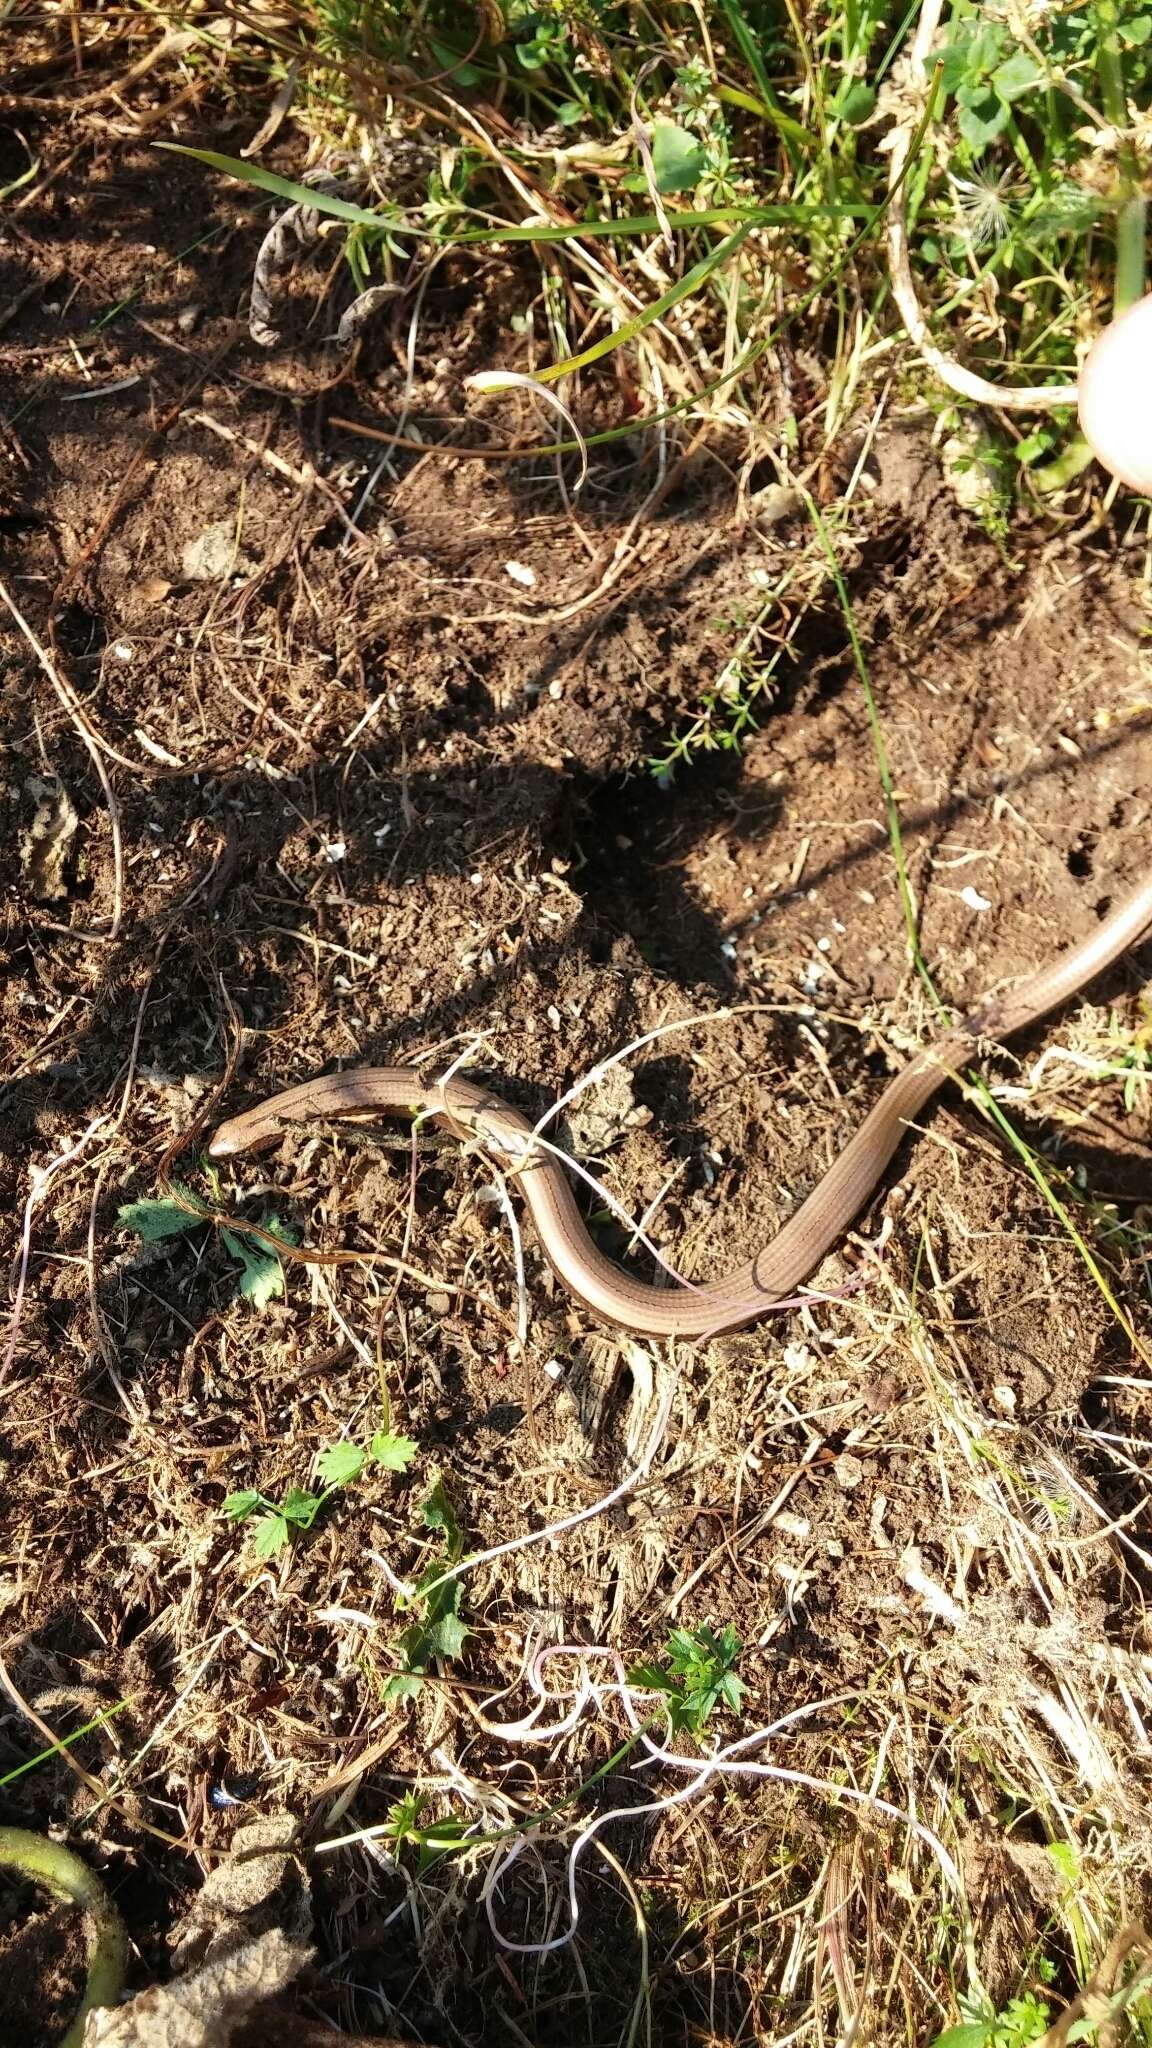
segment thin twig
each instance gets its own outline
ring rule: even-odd
[[[119,807],[94,733],[73,689],[16,604],[4,582],[0,578],[0,596],[30,646],[90,756],[103,791],[112,834],[114,871],[114,899],[112,919],[108,931],[73,930],[71,936],[108,944],[118,936],[122,919],[124,866]]]

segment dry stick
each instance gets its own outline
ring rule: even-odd
[[[51,682],[59,700],[89,754],[103,791],[112,835],[114,866],[114,902],[112,919],[107,932],[64,927],[72,936],[94,942],[109,943],[118,936],[122,919],[124,866],[119,809],[95,734],[74,691],[15,603],[4,582],[0,578],[0,596]]]
[[[1036,2044],[1036,2048],[1062,2048],[1076,2020],[1090,2011],[1100,2029],[1098,2040],[1105,2041],[1104,2027],[1117,2015],[1112,2011],[1106,2017],[1093,2010],[1098,2000],[1117,2005],[1127,2002],[1139,1990],[1147,1987],[1147,1960],[1152,1951],[1152,1942],[1142,1924],[1134,1921],[1124,1927],[1115,1937],[1091,1978]],[[1146,1963],[1140,1977],[1122,1993],[1118,1988],[1118,1979],[1124,1963],[1130,1954],[1140,1954]]]
[[[328,418],[329,427],[410,451],[422,455],[449,454],[466,459],[519,461],[529,459],[536,453],[536,445],[531,443],[484,447],[458,444],[448,441],[432,443],[332,414]]]
[[[25,1292],[31,1254],[31,1226],[34,1212],[46,1195],[50,1181],[59,1170],[77,1158],[92,1136],[110,1121],[108,1115],[103,1113],[91,1123],[72,1146],[42,1167],[32,1166],[29,1192],[25,1206],[16,1284],[7,1345],[0,1367],[0,1387],[6,1381],[14,1359],[22,1317]]]
[[[182,54],[202,38],[199,30],[170,30],[121,77],[76,98],[51,99],[34,95],[0,94],[0,112],[21,111],[54,112],[70,115],[121,92],[138,81],[167,56]]]
[[[201,426],[221,439],[241,448],[275,474],[295,484],[306,495],[315,489],[324,496],[346,529],[348,538],[361,540],[365,538],[354,524],[338,494],[329,482],[309,462],[302,468],[295,467],[274,451],[262,446],[250,437],[198,409],[184,408],[183,417],[190,423]]]
[[[646,1478],[662,1442],[671,1410],[675,1388],[673,1383],[662,1400],[652,1428],[649,1443],[638,1465],[610,1493],[591,1505],[538,1530],[481,1551],[463,1559],[428,1584],[418,1588],[400,1579],[383,1556],[375,1552],[369,1553],[395,1592],[408,1602],[428,1598],[434,1591],[486,1563],[544,1541],[552,1540],[613,1507]]]
[[[0,1657],[0,1689],[6,1692],[18,1710],[85,1787],[97,1798],[98,1806],[110,1805],[130,1824],[169,1846],[187,1851],[187,1843],[128,1811],[120,1801],[110,1796],[108,1788],[88,1772],[73,1754],[67,1739],[57,1735],[19,1691],[2,1657]]]
[[[1046,410],[1077,405],[1077,385],[1055,384],[1033,387],[1002,387],[972,373],[936,345],[919,302],[909,258],[906,210],[906,172],[914,134],[926,107],[930,86],[927,63],[939,26],[944,0],[924,0],[910,55],[910,81],[914,106],[899,120],[891,138],[889,179],[888,252],[893,294],[908,335],[926,364],[947,387],[974,402],[1007,410]]]

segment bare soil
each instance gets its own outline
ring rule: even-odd
[[[747,745],[658,784],[644,763],[690,722],[732,646],[731,617],[809,541],[802,518],[735,517],[726,473],[705,450],[629,539],[629,521],[654,479],[625,442],[568,513],[549,464],[394,450],[351,540],[343,522],[380,450],[331,420],[396,421],[405,328],[385,316],[350,361],[333,350],[319,264],[296,280],[303,312],[278,351],[256,349],[236,317],[268,215],[262,200],[128,136],[89,136],[80,158],[0,232],[0,307],[37,286],[0,333],[4,586],[76,695],[70,712],[8,609],[0,619],[4,748],[0,1184],[15,1259],[33,1170],[78,1147],[39,1205],[4,1410],[0,1569],[4,1661],[18,1694],[59,1734],[124,1701],[112,1722],[6,1788],[7,1815],[84,1843],[130,1922],[135,1987],[167,1974],[169,1941],[203,1880],[254,1810],[296,1829],[312,1888],[317,1956],[299,2010],[349,2028],[471,2043],[621,2039],[639,1967],[633,1903],[611,1867],[588,1859],[581,1958],[505,1959],[488,1934],[476,1870],[446,1861],[426,1882],[419,1934],[389,1862],[309,1846],[383,1821],[415,1771],[456,1773],[543,1809],[610,1755],[603,1730],[560,1751],[510,1752],[460,1702],[512,1683],[532,1633],[657,1655],[671,1622],[736,1624],[750,1729],[813,1698],[874,1697],[908,1669],[927,1726],[969,1721],[975,1784],[982,1713],[1052,1648],[1043,1599],[954,1500],[923,1360],[888,1328],[889,1288],[917,1300],[931,1338],[1044,1496],[1053,1446],[1113,1516],[1132,1508],[1132,1481],[1078,1446],[1081,1421],[1147,1433],[1131,1348],[1018,1160],[955,1094],[934,1110],[862,1232],[895,1220],[880,1282],[732,1340],[681,1352],[670,1430],[651,1483],[621,1509],[469,1583],[465,1656],[407,1705],[381,1705],[400,1618],[371,1553],[409,1574],[425,1557],[420,1505],[438,1469],[473,1549],[588,1505],[634,1463],[652,1412],[635,1350],[592,1330],[526,1244],[528,1343],[520,1348],[511,1246],[474,1158],[410,1155],[304,1132],[210,1189],[195,1153],[217,1115],[334,1063],[459,1057],[535,1112],[629,1039],[678,1019],[727,1011],[643,1050],[610,1126],[582,1146],[689,1275],[708,1277],[760,1245],[815,1182],[931,1014],[909,959],[866,709],[834,595],[809,602]],[[850,585],[893,770],[926,953],[944,996],[960,1005],[1046,961],[1146,868],[1152,808],[1152,693],[1136,558],[1107,524],[1079,539],[1038,520],[998,548],[955,503],[921,421],[882,425],[855,506]],[[835,1842],[884,1866],[883,1825],[766,1782],[711,1799],[707,1840],[677,1817],[613,1824],[604,1838],[647,1906],[657,2040],[736,2039],[794,2023],[812,1989],[780,1991],[737,1896],[782,1901],[774,1845],[787,1839],[810,1874]],[[516,410],[465,421],[462,378],[515,356],[523,265],[488,255],[444,263],[426,293],[414,410],[447,441],[534,431]],[[1013,1110],[1078,1195],[1129,1218],[1150,1187],[1147,1108],[1066,1069]],[[322,1445],[381,1424],[376,1360],[418,1464],[347,1490],[287,1557],[263,1566],[220,1513],[226,1493],[307,1484]],[[309,1250],[361,1252],[356,1266],[288,1264],[288,1295],[260,1314],[236,1295],[236,1261],[211,1229],[143,1249],[117,1209],[156,1194],[162,1170],[233,1215],[278,1216]],[[1107,1546],[1082,1552],[1077,1628],[1147,1649],[1133,1586]],[[972,1890],[990,1979],[1010,1954],[997,1855],[969,1817]],[[1,1970],[51,2038],[61,1964],[18,1935]],[[1135,1016],[1147,948],[1090,991],[1092,1041]],[[909,1584],[910,1557],[965,1605],[966,1628],[937,1634]],[[523,1860],[504,1891],[504,1924],[523,1941],[542,1926],[541,1894]],[[0,1721],[0,1778],[45,1745],[13,1700]],[[990,1068],[1023,1084],[1043,1047],[1077,1041],[1065,1016]],[[799,1768],[826,1768],[832,1709],[787,1750]],[[1146,1337],[1148,1310],[1118,1252],[1115,1281]],[[1012,1912],[1046,1925],[1044,1888],[1017,1885]],[[585,1798],[620,1805],[644,1792],[620,1773]],[[75,145],[44,121],[45,170]]]

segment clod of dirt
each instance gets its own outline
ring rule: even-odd
[[[618,1064],[597,1077],[595,1085],[581,1094],[569,1107],[566,1113],[567,1128],[577,1152],[581,1157],[598,1159],[619,1142],[626,1131],[650,1121],[651,1111],[636,1102],[631,1072]]]
[[[185,544],[181,558],[182,575],[186,581],[217,581],[237,571],[248,573],[252,566],[238,553],[235,521],[225,516]]]
[[[26,791],[36,802],[36,810],[29,830],[22,836],[20,852],[22,870],[30,893],[37,901],[58,901],[68,894],[66,870],[72,843],[79,825],[78,815],[68,791],[58,779],[30,777],[25,784]]]

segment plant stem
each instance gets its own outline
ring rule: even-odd
[[[837,592],[865,702],[878,775],[884,798],[887,826],[912,963],[939,1013],[943,1009],[920,945],[917,912],[906,861],[898,806],[896,801],[887,750],[867,664],[840,564],[822,515],[810,495],[805,493],[807,508],[825,556]]]
[[[28,1880],[82,1909],[89,1926],[88,1973],[80,2008],[61,2039],[59,2048],[81,2048],[87,2014],[94,2009],[118,2003],[127,1962],[127,1935],[120,1915],[99,1878],[68,1848],[34,1832],[14,1827],[0,1827],[0,1867],[17,1871]]]
[[[1146,202],[1140,186],[1139,164],[1134,143],[1127,134],[1128,112],[1119,35],[1119,12],[1117,0],[1098,0],[1096,12],[1100,35],[1097,68],[1105,117],[1121,138],[1117,148],[1117,167],[1119,174],[1119,205],[1116,220],[1116,266],[1114,286],[1114,311],[1117,316],[1143,295],[1145,278],[1145,240]]]

